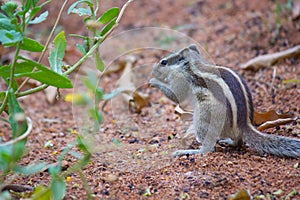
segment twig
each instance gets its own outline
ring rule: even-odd
[[[281,60],[291,57],[296,56],[300,54],[300,45],[298,45],[294,47],[280,52],[269,54],[259,56],[254,58],[250,60],[246,63],[241,66],[242,69],[254,70],[255,71],[259,70],[261,68],[265,67],[269,67]]]
[[[65,0],[65,1],[60,10],[57,18],[56,19],[55,23],[46,42],[43,50],[37,62],[40,63],[44,56],[47,50],[50,43],[50,41],[52,38],[54,34],[56,28],[61,17],[63,11],[66,5],[69,0]],[[30,77],[27,77],[21,84],[17,90],[16,93],[18,93],[30,79]],[[32,71],[32,72],[36,71],[36,69],[35,67]]]
[[[114,29],[118,26],[121,19],[125,10],[131,2],[135,1],[133,0],[128,0],[123,6],[116,20],[116,22],[114,26],[102,37],[98,40],[88,52],[76,63],[66,71],[62,74],[67,75],[71,73],[82,64],[85,60],[89,58],[93,53],[107,37],[111,34]],[[40,91],[48,87],[50,85],[44,84],[42,85],[32,89],[30,89],[24,92],[17,93],[16,96],[19,97],[23,96]]]
[[[7,190],[11,190],[15,192],[19,192],[19,193],[27,191],[33,191],[33,187],[27,185],[13,184],[8,184],[10,185],[5,185],[2,189],[1,191]]]
[[[272,76],[272,80],[270,86],[270,93],[271,93],[276,90],[274,88],[274,83],[277,72],[277,68],[275,66],[273,72]]]
[[[112,32],[119,24],[120,21],[124,13],[126,8],[127,8],[129,4],[133,2],[135,0],[129,0],[123,5],[122,9],[121,9],[119,14],[113,27],[103,36],[103,40],[105,40]]]

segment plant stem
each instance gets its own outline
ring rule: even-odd
[[[80,170],[78,172],[80,176],[80,178],[83,184],[83,186],[86,192],[87,198],[87,200],[89,200],[93,199],[92,196],[92,192],[90,187],[85,176],[84,177],[84,173]]]
[[[15,67],[18,57],[21,47],[21,42],[18,42],[17,44],[15,53],[13,61],[10,68],[10,73],[9,82],[5,97],[0,108],[0,114],[5,110],[8,100],[8,90],[9,92],[12,87],[13,89],[14,77],[15,71]]]
[[[37,62],[40,63],[44,56],[46,51],[47,51],[48,47],[53,36],[59,21],[61,17],[63,11],[66,5],[69,0],[65,0],[65,1],[60,10],[53,27],[51,31],[49,36],[48,37],[42,52]],[[17,94],[19,92],[30,79],[28,76],[21,84],[17,90]],[[31,71],[33,72],[37,69],[35,68]]]
[[[16,96],[17,98],[20,97],[35,93],[45,89],[50,85],[44,84],[43,84],[39,86],[38,87],[27,90],[23,92],[20,92],[16,93]]]
[[[63,74],[67,75],[71,73],[83,63],[93,54],[96,49],[97,51],[97,49],[103,41],[102,37],[101,39],[98,40],[90,49],[82,58],[65,72]]]
[[[8,92],[7,90],[3,101],[0,108],[0,114],[5,110],[8,99]]]
[[[68,75],[78,68],[81,64],[85,62],[94,52],[96,50],[97,50],[100,45],[112,32],[119,24],[120,21],[126,8],[130,3],[134,1],[135,0],[128,0],[123,6],[117,18],[116,23],[105,35],[97,40],[97,41],[84,56],[80,59],[71,67],[68,70],[63,73],[64,75]],[[16,97],[26,96],[26,95],[34,93],[42,90],[48,87],[50,85],[44,84],[34,88],[33,88],[23,92],[18,92],[16,93]]]

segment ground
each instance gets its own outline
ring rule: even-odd
[[[174,112],[174,104],[163,96],[157,89],[148,87],[146,83],[151,74],[151,63],[158,61],[162,54],[157,52],[144,50],[137,53],[137,62],[135,66],[147,66],[147,72],[136,74],[137,79],[142,79],[140,89],[149,96],[149,105],[138,114],[129,112],[126,105],[116,99],[106,106],[103,112],[104,120],[100,131],[110,139],[117,138],[125,145],[120,148],[108,148],[106,140],[97,141],[92,159],[83,172],[96,199],[104,198],[111,199],[224,199],[242,189],[248,190],[252,196],[264,195],[265,199],[282,199],[294,190],[299,193],[290,199],[300,199],[300,168],[295,166],[300,160],[266,155],[260,155],[253,150],[245,147],[239,150],[218,146],[214,152],[199,156],[184,156],[178,159],[171,159],[169,154],[163,156],[150,152],[139,159],[130,157],[155,144],[153,148],[172,149],[182,148],[180,140],[189,123],[183,121]],[[182,0],[174,1],[140,0],[132,3],[126,11],[120,25],[114,34],[127,30],[144,27],[157,27],[175,29],[185,34],[201,44],[210,57],[209,61],[235,69],[247,82],[253,97],[255,110],[262,111],[274,110],[284,113],[288,112],[300,117],[300,83],[283,84],[283,80],[300,79],[299,57],[287,59],[269,68],[265,68],[255,72],[240,69],[241,64],[256,56],[280,51],[300,44],[300,22],[291,18],[291,10],[284,9],[276,16],[276,2],[267,0],[237,1],[211,1]],[[71,103],[63,101],[64,97],[71,90],[62,90],[60,99],[53,105],[47,103],[44,93],[38,93],[22,99],[22,105],[27,115],[31,117],[35,125],[27,141],[28,152],[21,161],[22,164],[39,161],[56,162],[57,156],[76,136],[70,130],[80,131],[80,127],[76,122],[78,115]],[[67,183],[67,191],[65,199],[85,199],[86,195],[80,180],[79,174],[73,173]],[[64,14],[60,24],[60,29],[65,29],[67,33],[85,33],[80,18]],[[267,130],[268,134],[277,134],[300,139],[300,119],[296,122]],[[35,175],[18,178],[16,183],[34,186],[39,184],[48,185],[49,173],[45,171]],[[121,74],[117,72],[100,78],[101,86],[108,92],[115,88]],[[51,20],[42,26],[41,37],[47,35],[62,1],[49,8]],[[71,65],[77,59],[79,54],[74,48],[74,41],[69,46],[65,61]],[[121,6],[126,1],[100,1],[104,10],[112,6]],[[281,25],[280,33],[275,36],[276,22],[279,17]],[[65,163],[66,167],[74,163],[76,159],[70,156]],[[146,42],[129,38],[127,42],[135,44]],[[118,43],[111,39],[113,51],[117,51]],[[46,141],[51,141],[52,147],[44,148]],[[272,84],[275,67],[276,71],[275,79]],[[283,193],[276,194],[279,189]],[[77,80],[74,74],[72,80]],[[152,36],[151,41],[157,40]],[[281,4],[287,3],[280,0]]]

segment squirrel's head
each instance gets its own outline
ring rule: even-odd
[[[189,91],[190,91],[188,82],[187,82],[184,71],[184,66],[189,64],[193,59],[197,60],[200,55],[195,45],[191,45],[187,47],[178,51],[172,53],[162,58],[154,67],[152,73],[154,77],[150,81],[150,85],[158,88],[164,92],[166,96],[175,102],[178,103],[182,102],[187,96]]]

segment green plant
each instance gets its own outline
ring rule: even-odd
[[[65,194],[65,178],[69,173],[78,171],[84,183],[86,182],[80,170],[88,163],[91,155],[83,141],[80,135],[73,144],[66,147],[59,157],[57,165],[49,165],[46,163],[32,164],[25,166],[18,165],[18,161],[21,159],[26,143],[26,137],[31,128],[31,121],[25,115],[18,101],[18,97],[29,95],[42,90],[49,86],[53,86],[59,88],[73,88],[72,83],[68,76],[92,55],[95,57],[95,64],[100,71],[103,71],[104,67],[98,48],[118,24],[126,7],[133,0],[129,0],[122,8],[121,11],[117,8],[111,8],[98,17],[97,14],[99,7],[98,1],[88,0],[78,0],[71,5],[68,10],[68,14],[75,13],[81,16],[85,16],[84,20],[86,27],[92,32],[91,37],[76,35],[72,35],[84,39],[84,45],[77,44],[78,49],[82,52],[82,56],[73,66],[63,66],[62,61],[64,58],[67,42],[64,31],[57,34],[53,41],[54,47],[50,52],[48,59],[50,67],[48,67],[40,63],[43,58],[57,26],[58,22],[68,0],[65,1],[58,15],[53,29],[44,45],[34,39],[27,36],[27,29],[28,25],[37,25],[47,19],[48,11],[40,13],[42,7],[51,2],[50,0],[44,3],[39,5],[39,0],[22,0],[20,7],[16,2],[10,1],[5,2],[1,7],[0,20],[0,42],[5,47],[10,47],[14,48],[14,58],[10,64],[2,66],[0,63],[0,76],[7,85],[7,89],[0,92],[0,119],[10,124],[12,131],[12,141],[0,144],[0,191],[8,185],[14,177],[20,174],[30,175],[39,171],[44,168],[48,168],[52,178],[49,188],[37,187],[32,196],[33,199],[62,199]],[[95,105],[101,100],[113,97],[115,93],[106,95],[104,94],[102,89],[96,87],[94,79],[84,81],[86,85],[96,97],[94,101],[88,99],[92,97],[87,97],[85,102],[89,107],[90,118],[94,121],[94,130],[98,127],[102,119],[101,114]],[[65,172],[61,172],[61,163],[67,153],[70,154],[72,147],[76,147],[83,153],[73,154],[79,160]],[[20,51],[37,52],[41,52],[38,61],[22,57]],[[41,83],[39,86],[23,91],[23,87],[29,79],[33,79]],[[1,192],[0,197],[6,198],[10,194],[6,192]],[[23,77],[27,78],[19,85],[17,80]],[[6,180],[7,174],[15,174],[10,180]],[[8,120],[4,118],[4,111],[8,116]],[[87,191],[89,199],[92,195]]]
[[[292,4],[292,0],[287,0],[285,4],[280,4],[279,0],[276,0],[275,3],[276,6],[275,11],[276,28],[274,34],[274,35],[271,40],[271,44],[273,44],[275,43],[277,39],[282,25],[281,22],[281,14],[284,9],[287,9],[291,11],[293,9]]]

